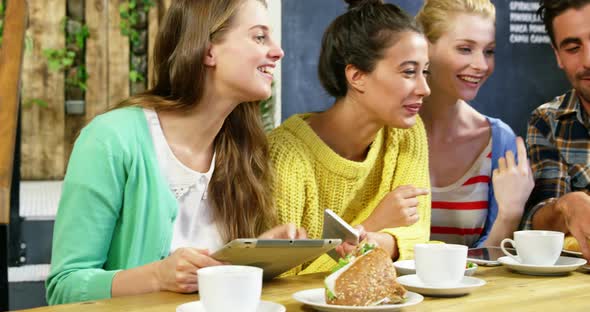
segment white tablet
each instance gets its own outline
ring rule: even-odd
[[[219,250],[212,254],[212,258],[223,262],[227,262],[236,265],[248,265],[262,268],[264,279],[270,279],[299,265],[312,260],[341,244],[341,239],[297,239],[293,240],[285,239],[237,239],[228,243]]]
[[[478,248],[472,248],[468,249],[467,260],[483,266],[498,266],[502,264],[497,259],[501,257],[506,256],[502,251],[500,247],[480,247]],[[515,249],[511,248],[504,248],[509,251],[514,255],[516,255]]]
[[[348,242],[354,245],[358,244],[359,240],[359,235],[358,231],[341,218],[335,213],[329,209],[325,209],[324,214],[324,220],[323,227],[322,238],[325,239],[335,238],[340,239],[344,242]],[[338,262],[340,255],[334,250],[327,252],[334,260]]]

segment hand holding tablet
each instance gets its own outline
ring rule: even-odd
[[[264,279],[270,279],[299,265],[312,260],[327,252],[333,258],[337,260],[340,256],[333,249],[342,243],[347,242],[353,245],[357,245],[359,241],[359,232],[331,210],[327,208],[324,213],[323,239],[275,239],[270,230],[258,239],[237,239],[228,243],[210,256],[217,261],[230,263],[236,265],[246,265],[259,267],[264,269]],[[301,238],[300,230],[292,226],[295,238]],[[290,230],[289,225],[285,225],[285,229]]]
[[[220,262],[225,262],[236,265],[245,265],[259,267],[264,270],[263,275],[264,279],[270,279],[299,265],[312,260],[341,244],[341,239],[237,239],[228,243],[210,256]]]
[[[358,230],[354,228],[341,218],[335,213],[329,209],[325,209],[324,214],[324,220],[322,236],[323,239],[336,238],[342,240],[342,242],[350,243],[352,245],[357,245],[359,242],[359,238],[360,234]],[[341,257],[335,250],[331,250],[327,252],[336,262]]]

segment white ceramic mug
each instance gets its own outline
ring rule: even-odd
[[[256,312],[260,303],[262,284],[263,269],[255,267],[234,265],[223,265],[204,268],[197,270],[200,300],[206,312],[222,312],[233,311]]]
[[[554,265],[559,258],[563,247],[564,237],[564,233],[555,231],[526,230],[524,231],[518,231],[514,232],[514,240],[507,238],[500,243],[503,253],[512,258],[519,263],[534,265]],[[513,255],[506,250],[504,246],[506,242],[510,242],[517,252],[517,256]]]
[[[460,283],[464,276],[468,249],[467,246],[451,244],[416,244],[414,248],[415,254],[415,259],[416,273],[418,277],[424,284],[441,287],[452,286]]]

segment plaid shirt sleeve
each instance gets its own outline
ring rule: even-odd
[[[537,109],[533,114],[529,122],[527,133],[527,139],[528,153],[535,180],[535,186],[532,192],[525,209],[522,226],[525,230],[532,228],[532,218],[536,211],[545,205],[554,203],[556,199],[570,191],[569,183],[568,166],[562,158],[556,146],[550,122],[544,118],[543,110]]]

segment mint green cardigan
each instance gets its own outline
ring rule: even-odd
[[[169,253],[174,221],[177,213],[177,202],[159,168],[152,140],[142,108],[131,107],[116,110],[100,115],[84,128],[75,144],[68,166],[54,229],[51,268],[46,284],[48,304],[56,304],[110,298],[112,280],[117,271],[136,267],[165,258]]]

